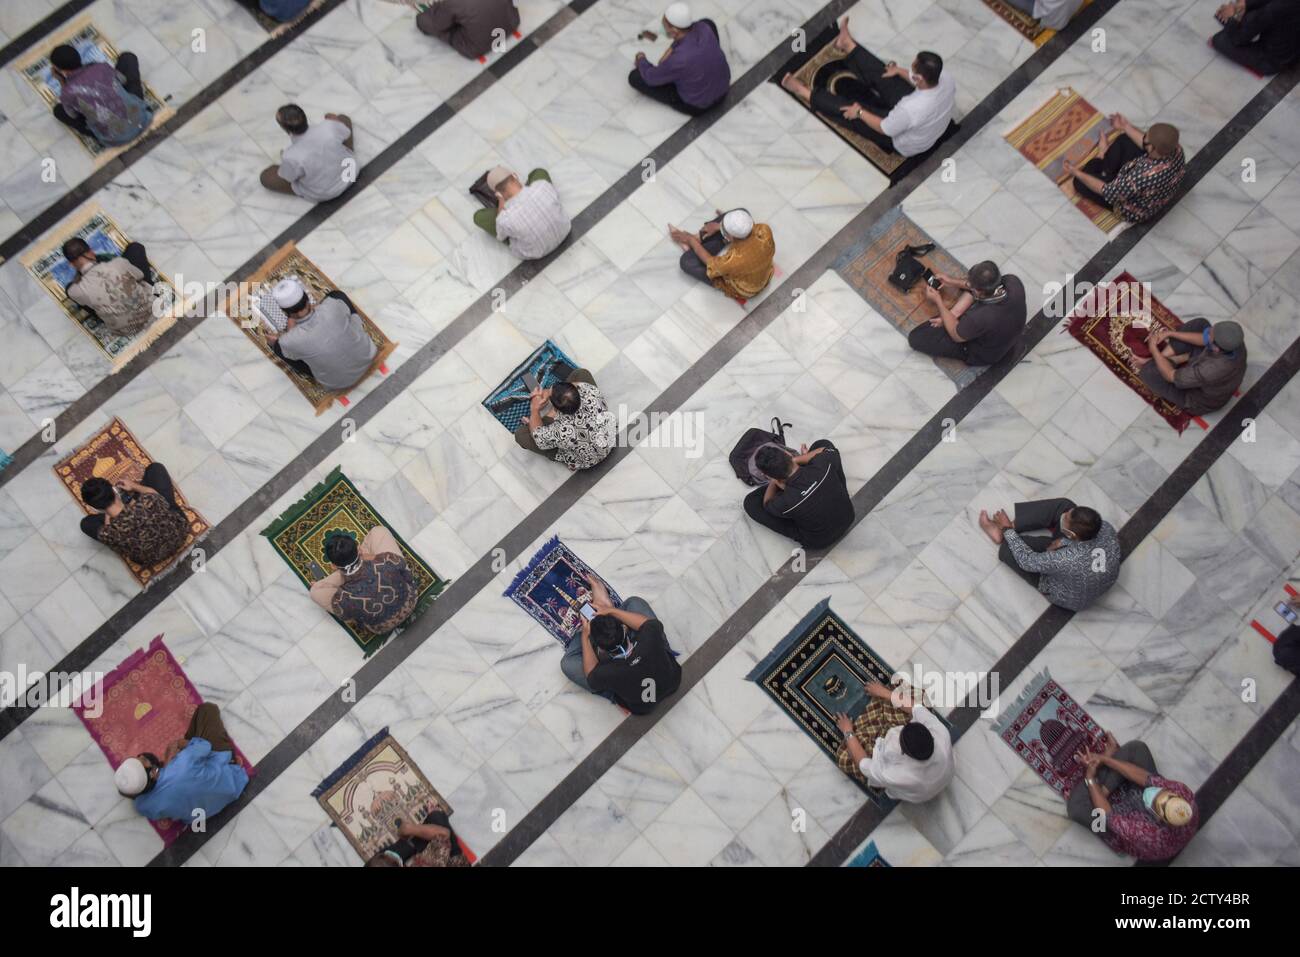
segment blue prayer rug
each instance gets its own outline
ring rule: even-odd
[[[530,390],[524,385],[523,375],[530,372],[536,377],[542,388],[548,388],[561,381],[561,376],[556,374],[556,366],[566,366],[571,370],[578,368],[577,364],[567,356],[552,342],[547,340],[526,360],[506,377],[505,381],[481,403],[509,432],[514,433],[523,422],[529,411]]]
[[[555,536],[536,553],[503,594],[510,598],[564,645],[579,634],[581,626],[580,607],[590,600],[590,589],[584,576],[590,575],[605,585],[611,601],[618,606],[622,600],[611,586]]]
[[[892,866],[881,856],[874,842],[870,841],[861,851],[850,860],[846,866],[851,867],[881,867],[888,868]]]

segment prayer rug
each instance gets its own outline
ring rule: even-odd
[[[555,367],[563,365],[576,370],[578,365],[566,355],[552,342],[548,340],[506,377],[506,378],[481,404],[512,434],[517,430],[528,414],[530,391],[523,381],[523,375],[530,372],[536,377],[542,388],[548,388],[562,380]]]
[[[562,644],[567,645],[581,630],[580,607],[590,599],[590,590],[584,576],[592,576],[605,585],[611,600],[616,605],[621,604],[621,598],[593,569],[575,555],[557,536],[544,544],[516,576],[503,595],[508,597],[538,622]]]
[[[835,723],[835,715],[841,712],[857,718],[872,702],[864,687],[873,680],[889,686],[894,684],[894,670],[829,607],[829,597],[816,605],[746,677],[757,684],[836,762],[843,738]],[[850,775],[851,779],[881,807],[892,807],[892,801],[881,791]]]
[[[1072,312],[1065,328],[1099,358],[1121,381],[1138,394],[1163,418],[1181,434],[1192,418],[1185,410],[1163,398],[1157,396],[1145,385],[1131,364],[1135,356],[1150,357],[1145,341],[1153,324],[1176,330],[1181,324],[1179,318],[1153,296],[1147,287],[1125,271],[1114,282],[1101,284]]]
[[[15,67],[27,80],[52,111],[61,96],[61,84],[51,71],[49,56],[53,49],[66,43],[77,49],[84,65],[94,62],[116,63],[119,55],[117,49],[91,22],[89,17],[83,17],[56,33],[46,37],[41,44],[15,63]],[[143,87],[146,101],[152,113],[151,123],[141,136],[125,144],[111,146],[102,144],[92,136],[85,135],[68,128],[95,160],[96,167],[101,166],[154,131],[171,117],[174,111],[145,83]],[[51,117],[51,122],[59,122]]]
[[[1048,670],[1044,669],[1032,679],[1013,704],[996,719],[992,728],[1045,782],[1064,798],[1083,776],[1084,769],[1073,756],[1084,747],[1098,752],[1104,744],[1104,732],[1097,723],[1071,696],[1052,679]]]
[[[382,635],[360,629],[335,617],[341,626],[368,656],[418,618],[450,583],[437,575],[382,518],[337,466],[326,478],[261,532],[306,586],[326,576],[326,568],[331,567],[324,553],[325,535],[338,531],[347,533],[360,543],[372,528],[381,525],[393,533],[414,576],[419,597],[414,611],[402,625]]]
[[[1126,226],[1124,219],[1108,208],[1078,195],[1074,187],[1074,177],[1064,171],[1064,162],[1069,159],[1081,168],[1098,154],[1098,137],[1104,131],[1109,139],[1117,135],[1108,118],[1069,87],[1057,91],[1005,134],[1004,138],[1057,185],[1073,204],[1111,238]]]
[[[1041,25],[1037,19],[1002,0],[983,0],[986,6],[1038,47],[1042,47],[1054,37],[1058,31]],[[1091,0],[1084,0],[1080,10],[1088,6]]]
[[[880,867],[887,868],[892,867],[880,854],[874,842],[872,841],[848,862],[847,867]]]
[[[12,463],[12,457],[0,449],[0,470],[2,470]]]
[[[184,306],[179,301],[177,291],[166,275],[151,262],[154,274],[154,321],[134,335],[120,335],[112,331],[94,314],[68,297],[65,289],[76,277],[76,269],[63,257],[62,244],[73,237],[83,238],[97,255],[119,256],[130,241],[98,206],[90,205],[69,227],[50,233],[20,258],[21,264],[108,360],[111,372],[115,373],[148,348],[184,314]]]
[[[146,649],[137,649],[121,664],[102,679],[99,690],[100,708],[88,708],[85,697],[73,704],[73,709],[114,770],[126,759],[147,752],[162,758],[169,744],[185,735],[194,712],[204,701],[163,641],[163,635],[157,635]],[[188,828],[189,822],[165,819],[149,822],[168,847]],[[251,777],[256,771],[236,744],[234,756]]]
[[[450,817],[453,810],[385,727],[377,733],[311,792],[333,824],[340,830],[365,862],[398,840],[397,820],[423,822],[430,813],[440,810]],[[410,860],[406,866],[434,866],[437,846],[431,845]],[[466,844],[458,839],[464,858],[452,857],[450,866],[467,866],[476,860]]]
[[[388,339],[375,323],[353,302],[354,307],[377,351],[370,368],[357,384],[338,392],[326,389],[311,378],[296,371],[275,354],[266,338],[268,332],[274,333],[282,330],[282,313],[280,328],[276,328],[274,303],[266,294],[281,278],[296,277],[301,281],[313,303],[317,303],[338,287],[290,241],[275,252],[241,287],[245,293],[250,289],[252,293],[246,301],[241,292],[231,291],[226,300],[225,311],[260,351],[289,377],[299,391],[314,407],[317,415],[324,414],[336,400],[345,407],[350,403],[346,393],[375,372],[387,373],[386,361],[400,344]]]
[[[120,419],[114,418],[86,443],[58,462],[54,467],[55,474],[86,514],[95,513],[82,501],[80,489],[83,482],[92,477],[101,477],[114,484],[124,479],[141,480],[145,469],[153,460]],[[144,589],[148,589],[155,581],[169,573],[188,556],[195,545],[207,537],[210,526],[200,513],[189,505],[180,488],[175,486],[175,498],[189,520],[189,534],[183,547],[173,556],[152,566],[144,566],[118,555]]]
[[[934,241],[904,214],[901,207],[894,207],[874,223],[863,239],[855,243],[839,256],[832,268],[905,337],[916,326],[929,321],[937,310],[925,299],[925,281],[918,281],[908,293],[904,293],[888,281],[895,264],[898,252],[905,247],[928,244]],[[960,388],[972,382],[986,367],[971,367],[956,358],[933,358],[934,363]],[[918,258],[934,271],[957,277],[965,276],[966,268],[937,245],[934,250]],[[945,301],[950,306],[958,300],[959,292],[950,289],[941,291]]]
[[[833,24],[807,42],[807,51],[795,55],[782,66],[770,80],[778,85],[787,73],[814,89],[823,86],[840,95],[853,97],[860,82],[852,71],[835,65],[846,56],[833,46],[839,27]],[[901,180],[958,130],[959,125],[952,121],[937,143],[924,153],[909,158],[886,150],[872,140],[831,121],[814,110],[800,98],[781,87],[789,95],[847,142],[891,180],[891,185]]]

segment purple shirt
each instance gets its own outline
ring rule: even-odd
[[[642,79],[651,87],[674,83],[678,94],[687,105],[699,108],[709,107],[724,97],[730,87],[730,72],[716,32],[709,23],[701,20],[695,22],[687,33],[670,46],[671,54],[660,64],[654,64],[647,58],[638,61],[637,68]]]
[[[119,145],[130,141],[142,133],[150,124],[152,117],[147,102],[125,90],[115,68],[106,63],[96,62],[77,69],[62,83],[60,101],[65,111],[72,117],[83,116],[96,139],[107,145]]]

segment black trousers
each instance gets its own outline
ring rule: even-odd
[[[685,102],[678,93],[675,84],[671,83],[655,86],[649,84],[642,78],[638,69],[634,68],[628,76],[628,82],[637,91],[679,112],[692,116],[698,116],[713,108],[720,100],[702,107],[692,105]],[[720,36],[716,24],[711,19],[699,21],[708,24],[715,34]]]
[[[1090,160],[1082,167],[1082,171],[1099,178],[1105,183],[1111,182],[1125,165],[1132,160],[1146,155],[1145,150],[1126,135],[1122,135],[1109,146],[1104,157],[1094,158]],[[1076,175],[1074,179],[1074,186],[1078,194],[1106,208],[1111,207],[1103,196],[1082,183]]]
[[[283,353],[277,340],[271,346],[272,351],[280,360],[300,374],[309,378],[314,378],[311,368],[305,361],[286,357]],[[339,290],[332,290],[324,297],[337,299],[343,302],[353,314],[357,314],[357,309],[347,295]]]
[[[144,94],[137,55],[129,52],[120,53],[114,67],[124,78],[123,87],[130,93],[142,99]],[[61,104],[56,104],[52,111],[55,118],[79,133],[93,138],[94,136],[84,116],[70,116]]]
[[[166,469],[161,463],[154,462],[146,467],[140,483],[159,493],[174,509],[181,510],[176,498],[174,485],[170,476]],[[81,531],[93,539],[98,540],[98,532],[103,527],[105,517],[103,512],[83,517],[80,523]]]
[[[1015,503],[1013,520],[1015,532],[1020,533],[1025,544],[1036,552],[1046,552],[1049,546],[1060,534],[1060,518],[1066,512],[1075,507],[1075,503],[1065,498],[1059,498],[1029,502]],[[999,549],[999,559],[1037,589],[1041,575],[1023,569],[1017,563],[1009,545],[1004,541]]]
[[[850,69],[865,88],[858,99],[836,94],[824,88],[813,89],[810,99],[812,108],[827,119],[874,142],[887,151],[894,152],[892,138],[874,129],[861,119],[847,120],[840,110],[856,102],[869,112],[881,117],[886,116],[900,100],[915,91],[911,84],[899,77],[882,78],[886,65],[858,44],[842,62]]]
[[[1291,63],[1280,61],[1265,51],[1266,38],[1276,30],[1295,29],[1285,23],[1278,27],[1278,20],[1283,19],[1288,15],[1275,0],[1274,4],[1266,9],[1248,13],[1240,20],[1233,20],[1211,39],[1211,44],[1216,51],[1237,63],[1262,75],[1272,75],[1286,69]],[[1275,15],[1269,10],[1278,10]]]
[[[403,837],[387,848],[394,851],[406,862],[425,849],[430,842],[424,838]],[[436,808],[427,815],[422,823],[444,827],[450,831],[451,857],[457,857],[463,856],[455,833],[445,812]]]
[[[1193,402],[1193,397],[1188,391],[1178,387],[1161,376],[1154,359],[1144,365],[1139,374],[1141,381],[1156,395],[1183,409],[1198,408],[1198,404]],[[1178,331],[1202,333],[1212,325],[1207,318],[1200,317],[1180,324]],[[1178,340],[1170,339],[1169,344],[1176,355],[1186,355],[1196,351],[1200,347]]]
[[[767,485],[754,488],[744,499],[744,509],[749,518],[761,525],[783,536],[798,542],[802,548],[811,550],[829,547],[847,532],[847,527],[831,541],[810,541],[805,538],[798,524],[794,521],[776,516],[767,511],[763,504]],[[809,451],[829,446],[830,441],[822,439],[809,446]]]
[[[1071,791],[1067,800],[1067,814],[1073,821],[1091,828],[1093,806],[1087,785],[1081,779]],[[1153,774],[1159,774],[1149,748],[1142,741],[1134,741],[1119,747],[1114,756],[1118,760],[1134,764]],[[1097,782],[1109,795],[1118,788],[1131,783],[1116,771],[1108,767],[1099,767],[1097,774]]]
[[[682,271],[696,279],[712,285],[712,281],[708,275],[706,265],[692,249],[685,250],[680,258],[679,264]],[[715,256],[721,253],[727,244],[719,231],[702,240],[702,244],[707,252]],[[709,222],[713,223],[720,223],[723,217],[719,216]]]
[[[923,321],[912,329],[908,335],[909,345],[915,350],[924,354],[936,357],[958,359],[964,362],[968,361],[968,343],[953,340],[942,325],[935,327],[927,321]]]

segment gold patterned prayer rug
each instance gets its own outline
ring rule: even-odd
[[[1111,238],[1126,226],[1123,218],[1108,208],[1081,196],[1075,190],[1073,176],[1065,172],[1064,163],[1068,159],[1080,168],[1098,155],[1098,137],[1103,131],[1112,140],[1117,135],[1108,118],[1069,87],[1056,92],[1004,135],[1006,140],[1056,184],[1072,203]]]
[[[1038,47],[1042,47],[1054,37],[1058,31],[1041,25],[1037,19],[1002,0],[982,0],[992,11]],[[1089,5],[1092,0],[1084,0],[1080,10]]]
[[[51,74],[49,55],[56,46],[67,44],[76,48],[84,65],[94,62],[116,63],[119,53],[112,43],[92,24],[88,16],[83,17],[56,33],[44,38],[39,45],[15,63],[15,67],[52,110],[59,101],[61,87],[58,79]],[[92,136],[85,135],[69,128],[100,167],[157,129],[173,115],[174,111],[145,83],[143,85],[146,102],[152,114],[151,124],[139,137],[127,143],[115,146],[102,144]]]
[[[105,428],[54,466],[54,472],[85,513],[95,513],[81,500],[81,483],[92,477],[101,477],[113,484],[125,479],[140,481],[146,468],[153,460],[119,418],[114,418]],[[189,520],[189,532],[184,545],[175,555],[152,566],[144,566],[119,555],[137,581],[146,589],[155,581],[171,571],[190,554],[193,547],[207,536],[210,526],[200,513],[191,507],[178,486],[174,489],[176,501]]]
[[[368,741],[311,792],[333,824],[339,828],[365,862],[398,840],[397,821],[425,822],[428,816],[439,811],[450,817],[452,809],[385,727]],[[434,841],[408,861],[406,866],[467,866],[476,860],[464,842],[457,839],[460,854],[451,853],[445,842]]]
[[[841,766],[842,735],[836,726],[836,715],[843,712],[882,735],[890,728],[907,720],[906,714],[868,695],[864,686],[875,680],[889,687],[895,684],[893,669],[830,608],[828,597],[815,606],[746,677],[760,686],[831,759]],[[848,774],[880,807],[892,806],[884,792],[869,785],[860,774]]]
[[[331,567],[324,553],[324,542],[327,535],[341,530],[360,543],[372,528],[381,525],[393,533],[415,579],[418,597],[415,609],[402,625],[384,634],[371,633],[335,618],[364,652],[367,657],[420,616],[449,583],[433,571],[382,518],[337,466],[326,478],[261,532],[306,586],[326,576],[326,568]]]
[[[275,363],[291,380],[299,391],[314,407],[317,415],[323,414],[336,401],[345,406],[349,404],[347,393],[375,372],[387,373],[386,361],[400,344],[388,339],[375,323],[354,303],[354,309],[362,320],[367,333],[376,346],[377,352],[367,373],[349,389],[336,392],[323,387],[313,379],[296,371],[274,353],[265,335],[272,330],[265,315],[276,310],[268,292],[281,278],[296,277],[300,280],[314,303],[318,303],[337,287],[322,270],[296,248],[292,241],[279,248],[242,286],[252,290],[246,300],[234,289],[226,297],[225,311],[267,359]]]
[[[930,320],[938,311],[925,299],[925,281],[918,281],[906,294],[889,282],[899,251],[906,247],[930,244],[934,241],[904,214],[901,207],[894,207],[876,221],[863,239],[855,243],[840,255],[832,268],[905,337],[915,327]],[[935,250],[917,257],[934,271],[955,277],[965,277],[965,267],[937,245]],[[982,371],[982,367],[972,367],[958,359],[937,357],[932,360],[961,389]],[[959,296],[958,290],[941,290],[945,303],[951,307]]]
[[[112,331],[94,314],[68,297],[65,289],[76,277],[76,269],[63,257],[62,244],[75,236],[84,239],[96,255],[119,256],[130,241],[96,204],[82,209],[75,219],[48,234],[21,257],[20,262],[77,326],[95,345],[110,363],[110,372],[116,373],[134,358],[154,344],[161,335],[175,323],[184,310],[174,286],[167,276],[152,263],[154,275],[154,320],[142,330],[132,335],[121,335]]]
[[[1180,407],[1153,393],[1143,382],[1132,364],[1135,357],[1150,358],[1146,339],[1154,325],[1176,330],[1182,325],[1180,319],[1154,297],[1146,286],[1125,271],[1112,282],[1099,285],[1071,313],[1065,328],[1099,358],[1122,382],[1139,395],[1163,418],[1181,434],[1193,417]]]

